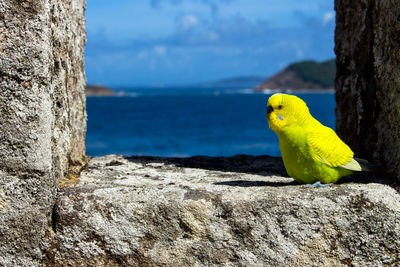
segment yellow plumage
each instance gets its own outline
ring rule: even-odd
[[[282,157],[287,173],[297,181],[303,183],[308,183],[320,182],[324,184],[330,183],[334,183],[341,177],[349,175],[356,171],[362,171],[360,164],[353,157],[354,153],[336,134],[333,130],[323,125],[312,117],[305,102],[296,96],[278,93],[271,96],[268,101],[267,106],[267,118],[271,129],[275,131],[279,138],[279,143]]]

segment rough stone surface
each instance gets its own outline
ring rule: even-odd
[[[84,0],[51,1],[41,0],[0,0],[0,7],[0,266],[34,266],[40,262],[47,245],[45,239],[48,234],[50,215],[54,202],[57,180],[67,174],[69,169],[83,163],[85,153],[84,142],[86,127],[86,121],[84,87],[85,81],[83,65],[83,52],[85,40]]]
[[[241,156],[226,158],[198,157],[182,159],[141,157],[126,158],[111,155],[92,159],[83,173],[77,186],[63,189],[60,193],[53,218],[54,239],[44,264],[48,266],[380,266],[387,265],[396,266],[400,264],[400,196],[394,189],[371,177],[359,177],[358,184],[346,177],[344,183],[325,188],[305,188],[284,175],[281,158]]]
[[[357,1],[335,0],[336,15],[335,48],[337,68],[336,85],[336,100],[337,104],[336,115],[336,124],[338,133],[355,151],[358,156],[363,158],[380,160],[386,167],[389,172],[400,181],[400,70],[400,6],[397,0],[363,0]]]

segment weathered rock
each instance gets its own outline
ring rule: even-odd
[[[336,14],[335,51],[337,57],[336,96],[337,107],[336,112],[336,124],[338,133],[355,151],[358,156],[370,159],[378,159],[386,166],[387,170],[400,181],[400,70],[400,6],[398,1],[388,0],[363,0],[357,1],[335,0],[335,6]]]
[[[229,158],[198,157],[181,159],[108,156],[92,159],[77,186],[63,189],[58,199],[53,222],[55,232],[54,241],[48,252],[45,265],[51,266],[263,266],[369,266],[396,265],[400,263],[400,195],[389,186],[378,183],[357,184],[349,182],[326,188],[306,188],[293,182],[291,178],[283,177],[284,171],[280,158],[240,156]]]
[[[84,142],[86,127],[86,121],[84,87],[85,81],[83,65],[83,53],[85,38],[84,0],[53,1],[43,0],[28,1],[2,0],[0,4],[0,266],[34,266],[40,262],[47,245],[45,238],[48,234],[50,215],[54,202],[57,180],[67,173],[69,168],[82,164],[85,158]]]

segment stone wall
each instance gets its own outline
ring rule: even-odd
[[[362,0],[358,1],[336,0],[335,5],[336,14],[335,51],[337,57],[336,96],[337,107],[336,112],[337,119],[336,124],[338,133],[355,151],[358,157],[380,161],[394,177],[400,180],[400,47],[400,6],[397,0]]]
[[[0,265],[6,264],[32,266],[41,261],[47,242],[45,237],[50,234],[52,208],[54,204],[57,182],[71,170],[84,163],[85,157],[84,141],[86,129],[86,118],[84,88],[85,82],[83,54],[85,38],[84,0],[0,0],[0,227]]]
[[[55,210],[54,239],[44,262],[45,266],[295,266],[400,266],[400,195],[392,188],[375,177],[344,178],[343,183],[323,188],[307,188],[295,183],[293,179],[285,176],[282,160],[278,158],[255,156],[173,158],[140,157],[124,158],[120,156],[111,155],[92,159],[81,175],[79,185],[61,189]]]

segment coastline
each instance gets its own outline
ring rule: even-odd
[[[307,94],[311,93],[322,94],[326,94],[324,93],[330,94],[335,93],[335,89],[331,88],[333,89],[267,89],[259,90],[255,90],[254,89],[255,93],[273,94],[278,93],[297,94]]]

